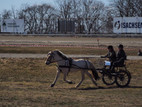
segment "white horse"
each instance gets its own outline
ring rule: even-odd
[[[80,70],[82,75],[82,79],[81,80],[76,86],[76,88],[79,87],[85,78],[85,76],[83,75],[87,74],[91,79],[93,83],[97,86],[97,84],[94,80],[92,76],[88,71],[89,70],[91,70],[93,75],[96,80],[99,79],[98,73],[97,73],[95,68],[91,62],[87,60],[80,59],[78,60],[74,60],[70,58],[69,58],[60,51],[56,51],[58,50],[54,51],[50,51],[47,56],[47,59],[45,63],[48,65],[52,63],[57,63],[57,74],[55,78],[55,79],[51,85],[52,88],[55,84],[58,78],[60,73],[62,72],[64,75],[63,80],[68,83],[70,84],[74,83],[72,81],[68,80],[66,80],[66,76],[67,76],[69,72],[78,71]]]

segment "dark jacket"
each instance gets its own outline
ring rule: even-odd
[[[105,58],[109,58],[109,61],[113,62],[116,61],[116,55],[115,51],[111,51],[113,52],[107,52],[109,53],[105,56],[103,57]]]
[[[117,57],[117,61],[122,62],[124,62],[127,58],[127,57],[124,50],[120,50],[119,52],[118,50]]]
[[[138,56],[142,56],[142,53],[139,49]]]

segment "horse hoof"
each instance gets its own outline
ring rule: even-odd
[[[74,84],[75,83],[71,81],[67,82],[70,84]]]
[[[50,87],[54,87],[54,84],[51,84]]]
[[[79,86],[75,86],[76,90]]]

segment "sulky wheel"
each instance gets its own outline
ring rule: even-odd
[[[115,76],[114,76],[107,74],[103,74],[102,80],[104,84],[109,85],[113,85],[115,82]]]
[[[130,71],[120,70],[117,75],[116,78],[116,83],[118,87],[125,87],[129,85],[131,78],[131,74],[128,72]]]

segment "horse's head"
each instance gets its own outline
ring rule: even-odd
[[[51,63],[58,62],[63,60],[67,60],[68,58],[60,51],[56,50],[54,51],[50,51],[47,56],[47,59],[45,63],[48,65]]]
[[[55,60],[54,55],[55,57],[54,51],[50,51],[47,55],[47,59],[45,63],[45,64],[49,65],[49,64],[54,62]]]

